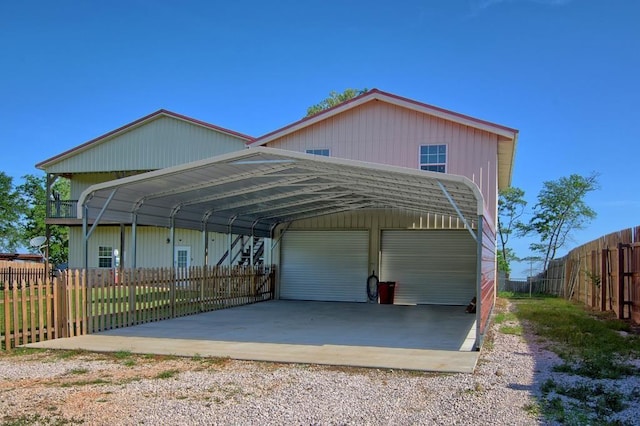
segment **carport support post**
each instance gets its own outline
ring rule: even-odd
[[[170,298],[171,314],[171,318],[175,318],[176,288],[177,268],[175,256],[175,220],[172,214],[170,225],[171,254],[172,261],[171,265],[171,271],[174,273],[170,282]]]
[[[131,252],[131,268],[134,269],[137,267],[137,214],[134,213],[132,219],[132,240],[131,245],[132,243]]]
[[[478,215],[477,232],[477,236],[476,240],[477,246],[477,255],[476,278],[476,343],[478,350],[481,349],[483,333],[481,332],[482,322],[482,272],[483,236],[483,215]]]
[[[89,239],[88,230],[88,208],[86,205],[82,207],[84,211],[83,214],[82,224],[84,249],[84,282],[88,297],[86,303],[87,304],[86,308],[88,324],[87,331],[90,335],[93,331],[93,323],[90,319],[92,318],[92,314],[91,310],[92,306],[91,299],[92,301],[92,293],[89,287],[88,270],[88,237]],[[63,297],[67,297],[64,294]]]
[[[201,280],[199,281],[200,285],[200,311],[204,313],[204,297],[205,293],[204,289],[206,284],[206,280],[208,269],[208,226],[206,220],[203,224],[203,241],[204,253],[202,273]]]
[[[231,278],[232,256],[232,241],[231,226],[229,226],[228,235],[227,233],[228,239],[228,254],[227,261],[228,265],[227,282],[227,297],[230,298],[231,294]]]

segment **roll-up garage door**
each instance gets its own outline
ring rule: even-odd
[[[287,231],[282,239],[280,299],[299,300],[367,302],[366,284],[368,265],[368,231]]]
[[[467,230],[431,230],[427,231],[399,230],[382,231],[380,280],[385,281],[396,281],[395,304],[432,304],[467,305],[476,292],[476,271],[477,245]]]

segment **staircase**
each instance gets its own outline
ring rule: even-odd
[[[242,266],[259,265],[264,264],[265,239],[260,237],[255,237],[239,235],[232,241],[231,250],[227,250],[221,257],[217,263],[218,266],[225,265],[230,261],[228,259],[231,255],[231,265],[236,266]]]

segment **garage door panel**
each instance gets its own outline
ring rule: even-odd
[[[475,294],[476,281],[475,277],[477,264],[476,259],[476,244],[467,231],[386,231],[382,231],[381,279],[385,281],[397,281],[395,302],[401,304],[439,304],[466,305]]]
[[[280,299],[296,300],[335,301],[366,302],[366,282],[368,266],[368,246],[369,240],[367,231],[289,231],[283,236],[282,249]]]

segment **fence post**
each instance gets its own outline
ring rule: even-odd
[[[123,274],[121,269],[119,279],[125,283],[128,289],[129,301],[129,320],[127,326],[129,326],[137,324],[136,301],[136,283],[137,275],[135,269],[130,269],[127,274]]]
[[[597,261],[596,256],[596,250],[592,250],[591,253],[591,307],[596,308],[596,281],[598,276],[596,268]]]
[[[10,293],[9,289],[10,281],[5,281],[4,288],[4,313],[5,335],[5,348],[8,352],[12,349],[11,340],[11,322]]]
[[[625,270],[625,266],[624,259],[625,257],[623,244],[618,242],[618,318],[623,320],[624,316],[624,302]]]
[[[171,314],[171,318],[175,318],[176,314],[176,285],[178,270],[177,268],[170,268],[169,271],[171,279],[170,280],[170,300]]]
[[[607,290],[606,292],[607,285],[607,281],[608,277],[607,275],[608,267],[607,269],[608,263],[608,249],[602,249],[601,266],[601,278],[600,282],[601,288],[601,299],[600,308],[602,312],[606,311],[606,298]]]

